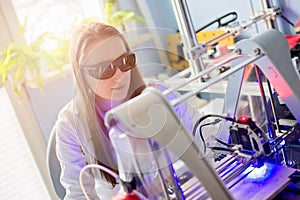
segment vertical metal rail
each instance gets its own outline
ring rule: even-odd
[[[270,115],[268,111],[267,101],[266,98],[263,86],[261,77],[259,68],[255,64],[255,71],[257,79],[259,86],[260,91],[262,98],[263,103],[266,111],[267,121],[268,127],[269,137],[273,139],[276,138],[276,134],[274,130],[273,124],[271,120]]]
[[[248,0],[250,1],[251,11],[253,16],[255,16],[255,12],[253,2],[253,0]],[[255,23],[255,27],[257,35],[259,32],[258,25]]]
[[[272,29],[270,28],[274,29],[278,30],[278,26],[276,18],[272,19],[266,19],[267,28],[270,29]],[[273,0],[262,0],[261,2],[263,10],[265,10],[269,9],[273,7]]]
[[[278,133],[282,133],[281,132],[279,124],[279,121],[277,115],[277,111],[276,113],[275,107],[274,98],[272,94],[272,90],[270,82],[268,80],[267,85],[268,92],[270,95],[270,100],[271,108],[273,113],[275,125]]]
[[[183,44],[185,55],[187,55],[187,51],[198,45],[198,42],[191,18],[186,0],[172,0],[172,4],[174,12],[176,19]],[[198,58],[195,60],[191,58],[188,58],[192,75],[198,74],[200,71],[204,70],[204,64],[201,58]]]
[[[271,108],[274,118],[275,122],[275,126],[276,126],[278,132],[280,132],[278,119],[274,104],[274,97],[273,97],[271,85],[269,81],[267,79],[266,82],[268,86],[268,91],[270,98]],[[266,23],[268,29],[274,29],[278,30],[278,26],[276,18],[272,19],[265,19]],[[273,0],[261,0],[261,2],[263,10],[265,10],[273,7]],[[276,136],[274,129],[273,127],[273,131],[274,135],[271,134],[269,135],[271,138],[275,138]],[[269,122],[269,118],[267,123],[271,123]],[[268,124],[268,129],[269,127],[269,125],[271,124]],[[273,137],[270,136],[272,135]]]

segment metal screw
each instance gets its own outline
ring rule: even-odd
[[[241,49],[236,49],[235,52],[236,53],[234,54],[241,55],[242,51]]]
[[[258,48],[256,48],[255,50],[254,48],[254,53],[255,55],[259,55],[261,52],[262,51]]]

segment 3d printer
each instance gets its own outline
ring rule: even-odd
[[[118,157],[120,175],[123,180],[129,182],[134,178],[138,179],[140,190],[147,199],[248,199],[267,199],[274,198],[290,181],[290,176],[296,171],[286,163],[283,151],[284,141],[291,141],[297,138],[300,119],[300,82],[298,74],[291,62],[288,45],[283,35],[275,30],[269,30],[253,38],[237,43],[234,55],[224,62],[232,60],[232,67],[216,78],[208,80],[205,84],[199,85],[196,90],[184,94],[169,103],[164,96],[220,67],[222,63],[214,65],[202,71],[181,84],[162,93],[152,88],[148,88],[139,96],[113,109],[106,114],[106,125],[111,128],[110,136]],[[193,141],[193,133],[189,133],[173,109],[174,105],[186,100],[210,86],[217,83],[229,76],[222,116],[204,116],[205,118],[212,117],[220,118],[211,123],[221,123],[218,133],[215,146],[210,146],[211,152],[215,161],[211,162],[200,150],[198,145]],[[277,118],[275,123],[267,116],[266,128],[262,129],[250,118],[237,118],[237,109],[244,72],[244,67],[251,63],[263,73],[267,80],[271,84],[278,95],[296,119],[296,123],[287,125],[288,129],[282,130]],[[203,118],[198,120],[195,129],[201,126]],[[263,93],[262,81],[258,78],[258,85]]]

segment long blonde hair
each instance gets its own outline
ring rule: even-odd
[[[95,94],[91,92],[81,72],[82,71],[80,67],[83,61],[89,54],[93,48],[93,44],[101,42],[111,37],[117,37],[121,38],[128,52],[130,51],[128,44],[122,34],[114,27],[103,23],[96,22],[92,22],[82,26],[75,31],[71,40],[70,49],[70,56],[73,72],[80,95],[80,98],[82,103],[81,108],[87,122],[89,130],[91,143],[93,151],[95,162],[110,168],[115,171],[117,171],[117,165],[114,159],[113,150],[110,150],[111,146],[108,136],[108,132],[104,127],[103,119],[94,117],[98,116],[95,110]],[[131,70],[131,76],[129,92],[131,98],[132,98],[140,94],[145,87],[144,83],[138,69],[135,68]],[[101,172],[102,176],[113,185],[115,185],[115,179],[105,172]],[[86,134],[85,132],[80,134]]]

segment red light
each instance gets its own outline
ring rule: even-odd
[[[140,200],[140,198],[133,192],[129,194],[128,194],[124,192],[120,192],[122,193],[118,193],[111,198],[110,200]]]
[[[243,116],[241,118],[240,116],[240,121],[245,122],[247,121],[247,117]]]

